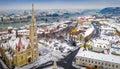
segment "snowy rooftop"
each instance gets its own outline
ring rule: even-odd
[[[101,39],[107,40],[111,42],[116,42],[120,40],[119,36],[106,36],[102,35]]]
[[[8,29],[13,29],[13,27],[9,26]]]
[[[120,31],[120,27],[116,27],[118,31]]]
[[[18,30],[18,32],[29,32],[29,30],[25,29],[21,29],[23,30]]]
[[[95,43],[102,44],[107,44],[111,43],[107,40],[100,39],[96,39],[92,41]]]
[[[7,49],[9,48],[9,44],[7,43],[1,43],[0,47],[4,47],[2,48]]]
[[[20,40],[19,41],[20,38],[18,38],[12,37],[11,40],[9,40],[10,47],[14,50],[16,50],[16,46],[18,45]],[[24,49],[21,48],[21,52],[22,51],[26,50],[28,45],[29,41],[23,37],[24,38],[21,38],[21,42],[23,47],[24,45]]]
[[[0,32],[0,34],[5,34],[9,32],[5,31],[4,32]]]
[[[114,29],[109,27],[110,28],[106,28],[104,27],[100,29],[105,30],[114,31]]]
[[[90,52],[92,51],[84,51],[82,52],[79,50],[78,54],[75,56],[80,57],[84,57],[93,59],[97,59],[98,60],[111,62],[120,64],[120,57],[119,56],[109,55],[104,54],[100,53]]]
[[[87,29],[85,33],[84,37],[86,37],[91,34],[94,30],[93,26],[92,28]]]
[[[91,46],[95,47],[104,48],[107,49],[105,48],[110,48],[110,42],[108,40],[96,39],[94,40],[93,41],[93,45]]]

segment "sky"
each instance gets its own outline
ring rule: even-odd
[[[35,9],[101,9],[107,7],[120,7],[120,0],[0,0],[0,9],[31,9],[31,4],[34,3],[35,7]]]

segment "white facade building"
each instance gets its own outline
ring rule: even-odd
[[[95,67],[95,66],[99,69],[120,69],[120,57],[119,56],[109,55],[104,54],[100,53],[97,53],[89,51],[86,51],[80,52],[80,50],[76,56],[76,64],[79,65],[90,67]]]
[[[111,48],[111,44],[110,41],[103,39],[95,39],[90,42],[91,44],[92,50],[99,52],[101,52],[107,49],[110,49]]]

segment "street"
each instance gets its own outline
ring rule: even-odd
[[[72,66],[72,62],[74,58],[78,52],[80,48],[76,49],[76,50],[72,52],[63,59],[62,59],[58,61],[57,62],[57,66],[63,67],[65,69],[76,69],[76,68]],[[48,61],[48,62],[41,65],[36,69],[41,69],[45,68],[49,66],[52,66],[53,65],[53,61]]]
[[[5,64],[1,58],[0,59],[0,69],[9,69],[6,64]]]
[[[100,31],[97,21],[95,21],[91,22],[91,23],[95,29],[95,31],[93,37],[93,38],[98,37],[99,37],[100,33]]]

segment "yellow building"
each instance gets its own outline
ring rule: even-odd
[[[5,22],[10,22],[10,18],[8,17],[4,17],[3,20]]]
[[[37,41],[37,28],[36,21],[34,15],[34,5],[32,5],[32,16],[30,26],[30,30],[29,28],[30,32],[29,35],[29,39],[25,37],[19,36],[17,37],[13,35],[11,38],[7,39],[2,41],[0,48],[0,53],[2,58],[8,66],[10,68],[15,67],[13,66],[17,66],[20,67],[33,62],[37,60],[39,56]]]

